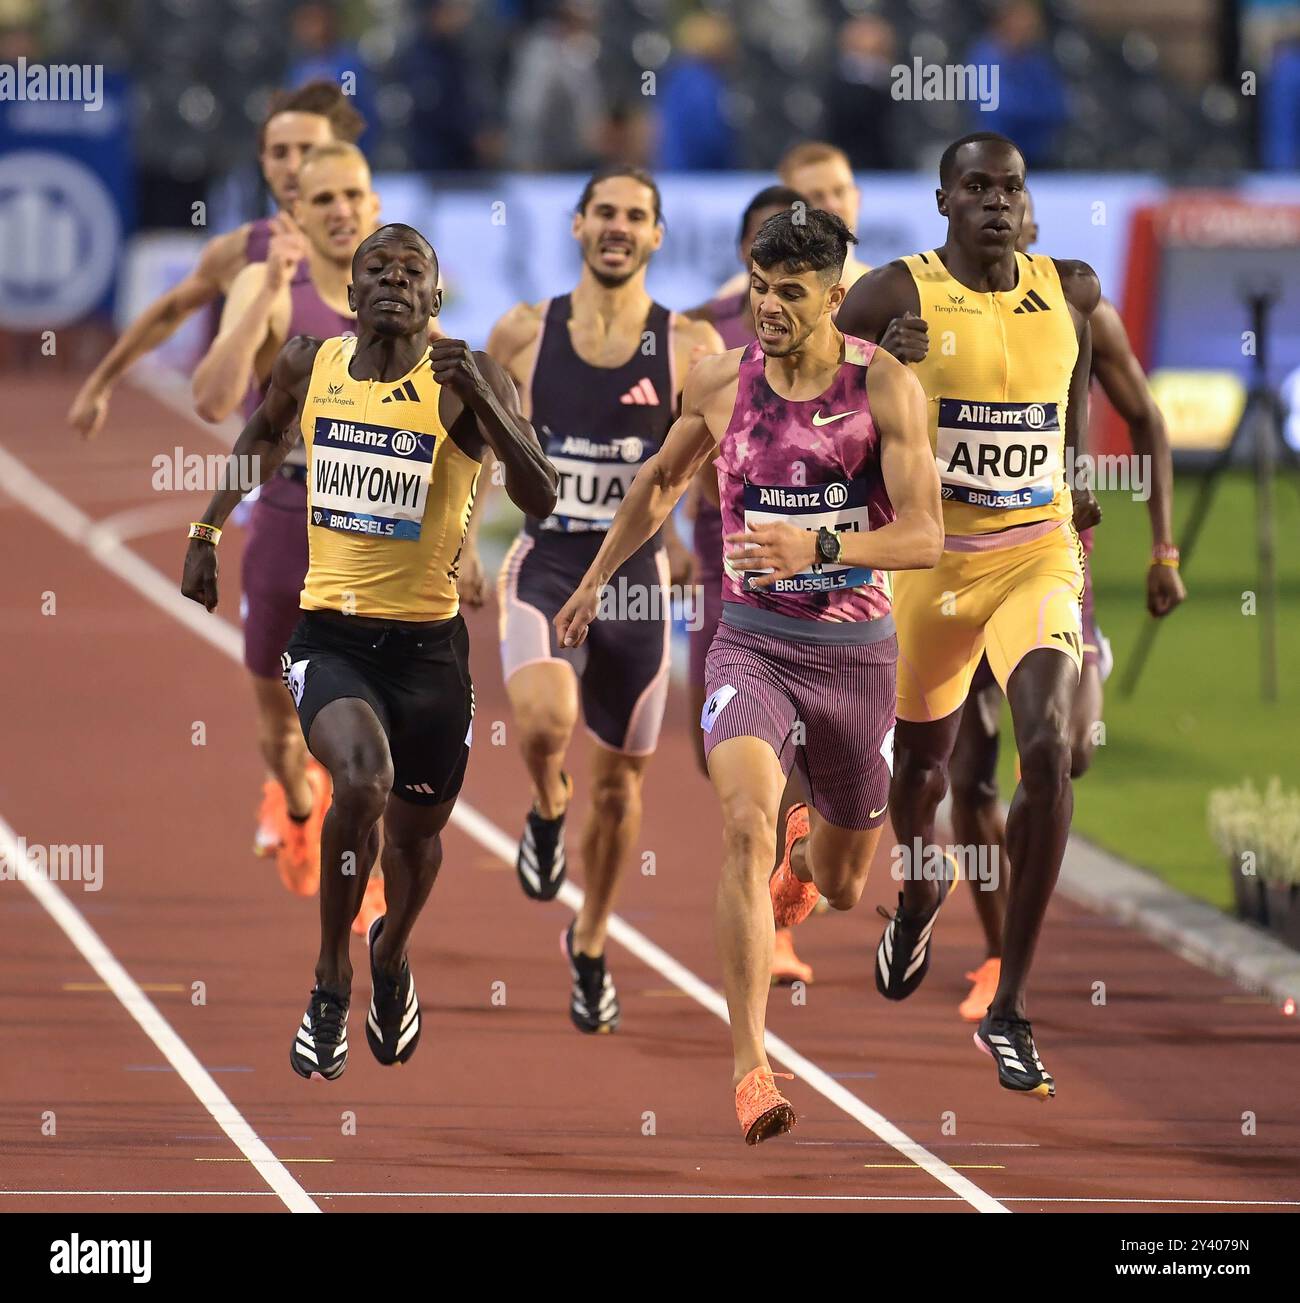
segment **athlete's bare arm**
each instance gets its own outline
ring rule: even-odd
[[[504,468],[506,492],[515,505],[527,515],[543,519],[554,511],[557,498],[558,474],[542,450],[530,422],[521,414],[516,387],[502,366],[485,352],[473,352],[463,340],[443,339],[430,343],[429,356],[434,378],[443,389],[438,413],[445,429],[452,430],[466,411],[472,412],[479,437]],[[483,448],[477,454],[482,461]]]
[[[904,263],[897,261],[878,267],[859,278],[850,288],[836,315],[836,324],[842,332],[880,344],[902,362],[922,361],[928,348],[927,326],[919,315],[920,301],[914,280]]]
[[[510,372],[517,383],[524,384],[526,380],[526,368],[520,366],[531,347],[537,342],[542,326],[542,304],[530,304],[520,302],[510,309],[493,326],[486,345],[486,352]]]
[[[220,422],[237,409],[251,382],[268,374],[287,329],[290,315],[289,279],[293,266],[286,269],[273,249],[266,263],[246,266],[233,281],[223,308],[218,335],[196,369],[192,381],[192,396],[196,413],[206,422]]]
[[[263,484],[273,476],[299,438],[296,420],[306,396],[314,362],[322,341],[308,336],[296,336],[280,352],[273,367],[267,394],[242,431],[233,448],[228,464],[232,470],[248,468],[257,484]],[[185,560],[181,593],[213,611],[218,601],[216,546],[196,539],[190,541]],[[213,496],[199,521],[220,528],[247,491],[243,487],[220,488]],[[232,484],[247,483],[247,475],[231,474]]]
[[[885,483],[896,519],[876,530],[841,534],[841,563],[885,571],[934,567],[942,555],[944,539],[938,470],[929,440],[924,389],[911,371],[883,349],[872,358],[867,375],[867,389],[872,417],[880,437],[880,460]],[[742,534],[728,536],[728,543],[745,548],[744,568],[772,572],[749,579],[752,587],[761,588],[810,570],[817,561],[815,532],[784,522],[756,526]]]
[[[1148,462],[1151,480],[1148,507],[1153,545],[1172,544],[1172,519],[1173,471],[1169,440],[1163,417],[1148,385],[1146,375],[1133,352],[1122,320],[1114,305],[1103,297],[1091,316],[1093,373],[1109,400],[1128,425],[1134,451]],[[1165,616],[1187,596],[1177,569],[1153,562],[1147,575],[1147,604],[1151,615]]]
[[[1086,445],[1089,409],[1088,404],[1092,359],[1090,318],[1100,299],[1100,281],[1089,265],[1081,261],[1054,259],[1063,292],[1075,323],[1078,341],[1078,354],[1070,382],[1065,419],[1064,445],[1067,468],[1074,466],[1077,448]],[[1089,528],[1099,523],[1102,517],[1101,509],[1091,487],[1070,484],[1074,506],[1073,521],[1077,529]]]
[[[680,413],[657,453],[646,461],[637,474],[581,584],[554,620],[561,645],[580,646],[597,611],[600,591],[622,564],[661,527],[703,464],[710,457],[725,429],[738,383],[739,363],[743,349],[702,359],[687,377]]]
[[[721,337],[708,319],[688,319],[685,314],[677,314],[674,341],[676,374],[683,377],[683,389],[692,369],[706,357],[723,353],[725,347]],[[668,555],[671,584],[684,586],[694,582],[696,566],[694,553],[683,544],[677,531],[674,514],[670,512],[665,522],[662,535]],[[706,462],[693,482],[701,487],[695,491],[708,493],[707,479],[710,468]],[[717,503],[716,477],[713,485],[712,500]],[[688,501],[688,518],[694,517]],[[679,395],[674,395],[674,401],[679,402]]]
[[[196,268],[168,292],[153,302],[124,332],[81,387],[68,412],[68,422],[85,438],[97,435],[106,419],[110,392],[120,377],[134,362],[166,341],[193,312],[214,301],[227,290],[245,264],[249,225],[244,225],[234,231],[214,238],[204,247]]]

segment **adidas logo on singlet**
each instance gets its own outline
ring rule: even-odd
[[[1079,634],[1073,632],[1063,631],[1053,632],[1051,636],[1065,642],[1077,655],[1081,655],[1081,638]]]
[[[1051,311],[1050,307],[1032,288],[1014,311],[1017,314],[1041,311]]]
[[[660,400],[654,386],[649,379],[643,377],[628,391],[620,397],[619,402],[624,405],[660,405]]]
[[[407,381],[382,399],[382,403],[388,403],[396,401],[411,401],[416,402],[420,401],[418,393],[415,388],[412,381],[408,379]]]

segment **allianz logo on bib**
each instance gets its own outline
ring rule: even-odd
[[[940,409],[940,423],[962,427],[982,429],[999,429],[1011,426],[1035,430],[1055,430],[1059,428],[1057,404],[1036,402],[1028,403],[994,402],[975,403],[941,398]]]
[[[549,456],[558,456],[595,461],[621,461],[627,463],[637,463],[645,459],[646,451],[645,441],[634,436],[601,440],[580,436],[566,436],[558,438],[543,426],[543,433],[549,437],[546,451]]]
[[[841,483],[832,483],[827,485],[796,488],[753,486],[747,486],[746,507],[750,509],[773,507],[789,510],[812,510],[833,509],[845,506],[849,500],[849,491],[847,486]]]
[[[407,459],[421,453],[421,459],[432,460],[434,435],[418,435],[409,430],[336,421],[319,418],[316,425],[314,440],[319,447],[362,448],[380,453],[390,453]]]

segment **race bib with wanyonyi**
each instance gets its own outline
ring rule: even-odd
[[[311,453],[309,523],[343,533],[372,535],[401,540],[419,540],[437,442],[436,436],[386,426],[316,417]]]

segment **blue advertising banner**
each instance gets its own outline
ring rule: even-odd
[[[56,78],[57,69],[24,68],[0,65],[0,330],[37,331],[71,325],[91,314],[111,314],[124,241],[134,227],[134,181],[130,146],[126,80],[93,65],[71,69],[85,76]]]

